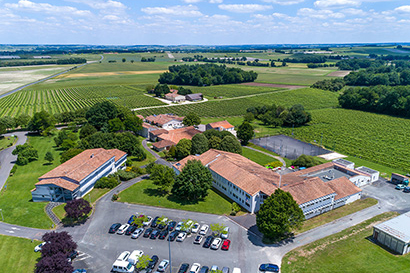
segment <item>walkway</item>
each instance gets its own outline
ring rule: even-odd
[[[27,140],[27,133],[26,131],[22,131],[20,132],[16,132],[4,134],[5,138],[9,136],[14,135],[18,137],[18,139],[15,145],[13,146],[0,151],[0,192],[1,190],[5,184],[9,176],[10,172],[14,165],[16,160],[17,160],[17,156],[16,155],[12,155],[12,153],[16,147],[16,145],[20,145],[24,144]]]
[[[155,163],[167,166],[172,168],[172,164],[163,159],[156,153],[149,148],[147,144],[147,139],[144,139],[142,142],[142,146],[151,154],[155,157],[156,160]]]
[[[245,146],[242,147],[245,148],[250,149],[254,151],[259,152],[266,155],[276,159],[280,161],[283,165],[283,167],[286,167],[286,162],[283,160],[284,159],[278,156],[275,156],[266,152],[261,151],[251,147]]]
[[[35,240],[41,240],[42,235],[45,233],[50,231],[51,230],[47,230],[32,228],[21,226],[0,222],[0,234],[9,236],[20,237]]]

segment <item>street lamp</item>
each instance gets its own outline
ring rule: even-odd
[[[168,232],[168,238],[169,254],[169,259],[170,273],[172,273],[172,269],[171,254],[170,239],[170,227],[169,225],[167,226]]]
[[[0,209],[1,216],[2,218],[3,223],[4,222],[4,218],[2,213],[2,209]]]

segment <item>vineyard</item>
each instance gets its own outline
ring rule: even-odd
[[[410,133],[407,129],[410,125],[410,120],[388,116],[352,110],[338,109],[324,109],[311,111],[313,120],[310,126],[306,126],[294,129],[294,136],[299,139],[309,142],[315,141],[319,142],[323,133],[323,145],[328,148],[353,156],[365,159],[383,165],[399,169],[406,171],[410,171]],[[292,135],[292,128],[287,129],[279,129],[271,133],[283,133],[288,135]]]
[[[81,87],[65,88],[50,90],[26,90],[15,93],[0,100],[0,117],[5,116],[17,116],[23,113],[31,115],[36,112],[43,110],[53,113],[57,113],[69,111],[91,106],[96,103],[105,100],[110,100],[116,104],[127,107],[132,108],[160,105],[165,104],[158,100],[148,96],[144,95],[145,91],[136,87],[121,85],[113,86],[101,86]]]

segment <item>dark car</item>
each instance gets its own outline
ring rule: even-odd
[[[144,233],[143,236],[143,237],[148,238],[154,229],[152,228],[147,228]]]
[[[185,263],[181,264],[181,265],[177,273],[187,273],[189,268],[189,264]]]
[[[167,221],[162,221],[158,224],[158,228],[161,229],[162,229],[166,228],[168,224],[168,220],[164,219]]]
[[[166,238],[167,237],[169,232],[168,231],[166,228],[164,231],[163,229],[160,233],[158,238],[162,240]]]
[[[203,245],[204,248],[209,248],[212,243],[213,239],[213,236],[209,235],[210,236],[207,236],[205,241]]]
[[[152,271],[155,267],[158,262],[159,259],[157,255],[153,255],[151,258],[151,260],[148,265],[147,268],[147,273],[152,272]]]
[[[133,225],[129,226],[125,232],[125,235],[131,235],[137,228],[137,226],[131,226]]]
[[[209,269],[210,268],[206,266],[202,266],[202,267],[199,272],[200,273],[208,273]]]
[[[262,272],[279,272],[279,266],[275,264],[272,264],[268,263],[266,264],[261,264],[259,267],[259,271]]]
[[[403,190],[403,192],[408,193],[410,192],[410,187],[405,187]]]
[[[109,230],[109,233],[116,233],[121,225],[120,223],[116,223],[112,224],[112,225]]]
[[[158,222],[157,224],[159,218],[161,217],[158,216],[154,218],[151,224],[152,229],[153,228],[156,228],[158,226]]]
[[[131,215],[127,223],[131,225],[133,222],[135,218],[136,220],[136,215]]]
[[[177,223],[176,221],[172,221],[168,223],[168,229],[169,231],[173,231]]]
[[[153,230],[151,234],[150,235],[150,239],[156,239],[159,235],[160,231],[158,230]]]
[[[169,236],[168,239],[168,240],[173,241],[175,240],[179,233],[178,231],[172,231]]]
[[[74,260],[77,256],[78,256],[79,252],[75,250],[72,251],[72,252],[67,255],[67,257],[69,260],[70,261]]]

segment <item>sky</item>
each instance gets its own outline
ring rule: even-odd
[[[252,44],[287,44],[360,43],[410,42],[410,0],[234,0],[13,0],[0,0],[0,44],[73,44],[118,45],[229,45]]]

